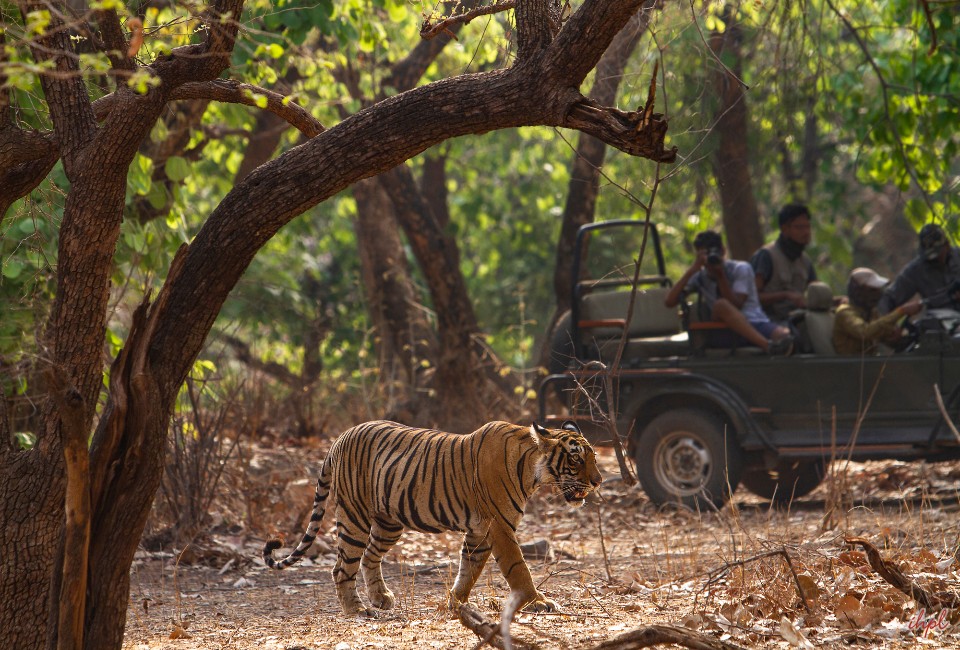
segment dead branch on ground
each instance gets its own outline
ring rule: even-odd
[[[475,646],[475,650],[486,644],[501,650],[511,646],[505,645],[500,630],[500,624],[484,617],[482,613],[468,603],[462,603],[458,610],[459,619],[463,625],[474,632],[480,638],[480,642]],[[532,650],[538,647],[514,639],[511,647],[521,650]]]
[[[696,650],[744,650],[740,646],[713,638],[684,627],[667,625],[653,625],[629,631],[592,647],[587,650],[631,650],[665,644],[673,644]]]
[[[673,644],[696,650],[745,650],[740,646],[713,638],[685,627],[666,625],[652,625],[629,631],[593,646],[585,647],[581,650],[631,650],[665,644]],[[506,647],[500,632],[500,625],[486,618],[477,609],[465,602],[458,610],[460,621],[479,636],[481,641],[475,646],[475,650],[488,643],[493,647],[502,649]],[[533,649],[539,646],[513,640],[513,647],[519,649],[526,648]]]
[[[906,575],[892,562],[883,558],[877,548],[866,539],[858,537],[844,537],[845,543],[852,546],[858,545],[862,547],[872,569],[890,584],[913,599],[920,605],[929,610],[936,610],[944,607],[955,608],[960,604],[960,599],[956,594],[950,593],[931,595],[922,587]]]

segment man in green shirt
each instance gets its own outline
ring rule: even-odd
[[[922,308],[922,302],[918,297],[908,301],[882,316],[877,313],[877,305],[889,281],[869,268],[857,268],[850,273],[848,284],[848,304],[842,305],[837,310],[834,323],[833,340],[835,350],[839,354],[871,355],[876,353],[880,344],[895,344],[900,337],[902,318],[917,314]]]

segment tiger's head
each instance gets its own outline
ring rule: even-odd
[[[547,429],[534,422],[531,427],[531,434],[537,443],[541,456],[537,469],[537,475],[540,482],[556,484],[567,503],[578,506],[583,505],[585,497],[599,486],[603,480],[597,465],[595,451],[574,422],[568,420],[558,429]]]

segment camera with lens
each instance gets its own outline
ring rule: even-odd
[[[716,248],[710,248],[707,252],[707,256],[706,261],[708,266],[716,266],[721,264],[723,260],[723,253],[722,249]]]

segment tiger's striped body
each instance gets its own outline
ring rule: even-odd
[[[274,560],[271,553],[281,546],[277,541],[268,542],[262,551],[265,563],[278,570],[296,563],[318,535],[331,489],[335,496],[338,554],[333,574],[340,603],[345,614],[374,614],[361,602],[356,589],[356,573],[361,571],[372,606],[387,610],[394,605],[394,596],[384,583],[380,567],[382,559],[406,529],[430,533],[456,531],[464,533],[459,571],[449,599],[451,607],[465,601],[492,552],[517,601],[541,609],[553,610],[556,606],[536,590],[515,536],[527,500],[541,484],[556,484],[568,502],[578,504],[602,482],[593,449],[571,422],[558,430],[548,430],[536,425],[530,428],[494,421],[467,435],[413,428],[387,421],[373,421],[349,429],[335,441],[323,463],[317,485],[310,522],[297,548],[286,559]]]

